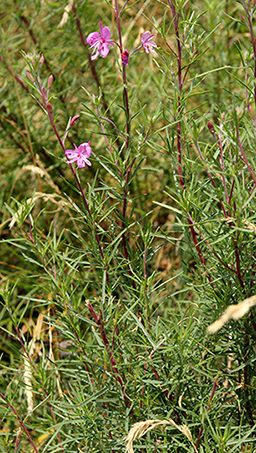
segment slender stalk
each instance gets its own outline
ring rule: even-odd
[[[126,115],[126,149],[128,150],[129,146],[130,136],[130,112],[128,94],[127,83],[126,68],[124,64],[122,74],[123,78],[124,94],[125,101]],[[115,0],[115,10],[118,33],[119,41],[119,46],[121,54],[123,53],[123,50],[122,37],[120,19],[121,13],[119,13],[118,2],[119,1]]]
[[[30,92],[29,91],[28,87],[24,84],[22,80],[13,70],[10,66],[6,64],[5,66],[6,68],[12,75],[20,85],[26,92]],[[4,60],[2,56],[0,56],[0,60],[4,65]]]
[[[22,150],[23,154],[27,154],[28,152],[21,143],[22,142],[19,142],[14,138],[13,134],[9,131],[7,127],[5,126],[4,121],[9,122],[11,125],[12,123],[12,122],[6,118],[4,116],[0,115],[0,123],[2,127],[6,132],[10,138],[12,143],[15,143],[16,147]],[[2,107],[3,109],[3,106]]]
[[[124,189],[123,204],[122,214],[123,220],[122,219],[121,229],[124,230],[126,226],[125,223],[126,214],[127,202],[128,187],[129,177],[130,172],[135,161],[135,157],[134,159],[129,167],[127,168],[126,173],[125,185]],[[128,260],[129,258],[128,248],[127,248],[125,232],[123,232],[122,239],[124,254],[125,259]],[[128,272],[130,276],[133,277],[130,267],[129,263],[128,265]],[[132,277],[132,283],[134,290],[136,287],[136,285],[134,280]]]
[[[124,90],[124,94],[126,115],[126,141],[125,139],[126,150],[130,149],[129,148],[130,140],[130,111],[127,84],[126,67],[124,64],[122,73]],[[123,199],[123,203],[122,214],[123,218],[121,228],[123,230],[125,229],[125,224],[127,204],[127,199],[129,179],[130,172],[133,166],[136,159],[134,158],[131,164],[129,164],[129,159],[128,157],[126,164],[125,182]],[[120,53],[122,54],[123,52],[122,36],[120,19],[122,10],[119,12],[118,4],[118,0],[115,0],[115,10],[116,20],[118,32]],[[126,240],[126,236],[123,231],[122,239],[123,248],[125,259],[127,260],[129,259],[129,255]],[[128,265],[128,271],[130,276],[132,277],[132,271],[131,273],[130,265]],[[133,278],[132,279],[132,284],[135,290],[136,286]]]
[[[207,413],[210,410],[211,406],[211,402],[215,393],[215,392],[217,388],[217,377],[215,377],[213,383],[212,391],[211,392],[210,396],[210,400],[207,406],[206,411]],[[203,431],[203,425],[202,425],[199,431],[198,438],[196,446],[197,450],[199,447],[200,441]]]
[[[86,352],[82,344],[78,334],[76,330],[71,323],[73,330],[73,332],[85,357],[87,356]],[[25,232],[26,235],[34,246],[36,246],[32,233],[31,224],[29,233]],[[43,265],[46,270],[49,274],[52,274],[50,268],[46,265],[45,260],[41,257],[40,256]],[[27,355],[26,349],[23,348],[35,372],[38,373],[33,361],[28,357],[31,357]],[[90,376],[91,381],[93,382],[93,380],[90,374],[90,372],[86,362],[84,362],[84,366],[86,370]],[[70,320],[71,320],[69,307],[65,304],[64,305],[66,310],[68,314]],[[57,275],[55,263],[54,265],[54,278],[57,282]],[[95,372],[92,364],[90,364],[91,371],[94,376],[95,376]],[[22,340],[20,334],[19,336],[19,331],[16,330],[20,343]],[[7,306],[7,310],[11,316],[11,313]],[[59,295],[61,295],[59,291]]]
[[[7,304],[6,306],[7,310],[12,320],[17,335],[22,348],[28,360],[34,371],[38,376],[48,402],[50,409],[53,421],[55,422],[56,421],[52,405],[49,401],[49,396],[41,378],[40,377],[39,373],[34,361],[33,361],[28,352],[22,339],[21,335],[17,326],[14,320],[10,309]],[[58,431],[57,436],[61,451],[63,453],[60,436],[59,432]]]
[[[118,370],[116,361],[114,357],[114,350],[110,349],[109,341],[108,340],[105,329],[103,321],[101,312],[100,311],[100,316],[96,314],[96,313],[91,303],[88,300],[87,305],[89,310],[94,320],[98,326],[105,348],[107,353],[110,358],[110,360],[114,374],[114,376],[117,381],[121,386],[123,395],[124,393],[125,395],[125,390],[124,383],[123,379]],[[130,404],[129,402],[129,406],[130,408]]]
[[[76,6],[73,1],[72,6],[72,10],[76,23],[79,34],[80,40],[84,48],[85,48],[88,61],[91,72],[96,84],[101,90],[102,96],[102,100],[105,111],[108,111],[109,109],[105,96],[103,89],[102,91],[102,86],[100,82],[99,78],[94,62],[91,58],[86,41],[85,41],[79,16],[78,15]]]
[[[247,352],[248,354],[249,341],[247,329],[245,329],[244,349],[243,360],[245,365],[244,368],[244,386],[246,397],[245,407],[246,407],[249,423],[251,427],[255,426],[255,425],[252,408],[250,400],[250,396],[249,389],[250,382],[248,374],[248,371],[250,367],[251,366],[247,364],[248,359]]]
[[[23,421],[22,421],[14,407],[12,406],[4,396],[1,392],[0,395],[0,397],[5,401],[15,415],[19,422],[23,430],[26,434],[32,446],[36,453],[38,453],[38,451],[35,444],[32,439]]]
[[[228,195],[226,181],[225,174],[225,170],[223,154],[222,137],[222,133],[223,125],[222,123],[220,127],[219,142],[220,156],[220,160],[222,172],[222,182],[225,195],[226,200],[227,204],[229,199]]]
[[[99,119],[102,120],[109,122],[113,127],[114,128],[115,128],[117,132],[120,136],[121,138],[125,140],[125,139],[124,135],[120,132],[115,124],[111,119],[100,116],[99,115]]]
[[[243,292],[245,289],[245,288],[242,275],[241,272],[240,263],[240,259],[238,247],[239,239],[240,232],[238,230],[236,241],[233,237],[234,250],[235,250],[236,270],[236,274],[242,290]]]
[[[237,138],[239,146],[240,151],[242,155],[242,157],[241,157],[243,161],[246,165],[251,176],[255,184],[256,184],[256,178],[255,173],[252,169],[248,161],[243,148],[241,142],[238,130],[237,128]]]
[[[208,175],[214,188],[217,189],[217,187],[212,176],[210,171],[206,165],[204,168]],[[206,160],[203,155],[200,148],[198,141],[197,140],[196,144],[198,152],[202,161],[206,164]],[[227,214],[223,203],[221,199],[219,199],[225,217],[227,217]]]
[[[68,162],[68,164],[74,176],[81,195],[87,212],[89,217],[92,218],[91,215],[89,206],[84,193],[80,182],[75,170],[70,162]],[[109,284],[110,282],[108,273],[106,267],[105,259],[100,240],[97,233],[96,226],[94,220],[93,221],[93,229],[101,257],[103,262],[104,270],[106,271],[106,275],[107,283]],[[52,114],[48,109],[47,111],[50,121],[55,133],[58,140],[65,154],[66,149],[61,139],[54,122]],[[44,100],[44,95],[43,98]]]
[[[180,119],[181,111],[181,104],[183,84],[185,80],[185,76],[182,80],[182,69],[181,65],[182,61],[182,50],[183,44],[180,38],[178,29],[179,23],[179,14],[176,10],[176,0],[172,1],[168,0],[169,5],[172,12],[174,22],[175,34],[177,47],[177,51],[175,54],[177,60],[178,70],[177,68],[178,76],[178,84],[179,92],[178,97],[177,120],[178,118],[177,127],[177,143],[178,163],[178,167],[177,165],[180,182],[183,191],[184,189],[184,183],[181,165],[182,159],[181,133],[181,123]]]
[[[256,106],[256,42],[252,24],[252,15],[253,7],[250,14],[248,7],[244,1],[241,2],[244,8],[247,18],[248,22],[247,24],[249,27],[251,38],[252,45],[253,49],[254,71],[253,70],[254,76],[254,98],[255,108]],[[249,1],[248,4],[249,6]]]
[[[99,119],[100,125],[100,127],[102,131],[106,144],[111,154],[113,151],[109,142],[105,131],[103,125],[102,120],[101,122],[102,117],[100,116],[98,106],[97,109],[97,114]]]

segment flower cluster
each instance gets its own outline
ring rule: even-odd
[[[113,46],[116,42],[111,41],[111,34],[110,30],[107,26],[103,27],[100,21],[99,26],[100,32],[94,32],[89,34],[87,38],[87,42],[93,50],[91,58],[93,60],[97,58],[100,54],[104,59],[108,55],[109,51],[109,46]],[[141,45],[131,53],[131,54],[143,47],[146,53],[152,53],[156,54],[154,47],[157,47],[157,45],[152,39],[155,35],[150,33],[150,31],[146,31],[140,35],[141,41]],[[121,54],[122,64],[125,66],[127,66],[129,62],[129,53],[126,48],[125,51]]]
[[[90,46],[90,50],[93,48],[91,59],[94,60],[100,55],[104,58],[108,55],[109,51],[109,47],[114,45],[114,43],[111,39],[111,34],[110,30],[107,26],[103,27],[100,21],[99,26],[100,32],[93,32],[89,34],[87,38],[87,42]],[[91,166],[91,162],[89,160],[91,153],[90,141],[87,143],[82,143],[77,147],[74,143],[74,150],[69,149],[65,151],[65,154],[69,163],[77,162],[78,167],[81,168],[85,167],[86,165]],[[157,46],[155,42],[151,39],[155,36],[148,31],[141,35],[141,46],[133,51],[132,53],[143,47],[146,53],[156,53],[153,48]],[[123,66],[127,66],[129,62],[129,53],[126,48],[121,56]],[[70,126],[72,126],[79,117],[77,114],[71,121]],[[53,77],[51,81],[49,78],[48,84],[48,88],[50,88],[53,81]]]

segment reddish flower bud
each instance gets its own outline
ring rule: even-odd
[[[49,90],[52,86],[54,79],[53,75],[50,75],[48,79],[48,88]]]
[[[72,119],[71,118],[70,127],[74,125],[79,119],[80,115],[75,115]]]
[[[30,71],[26,70],[26,74],[28,78],[31,82],[34,82],[34,79]]]
[[[46,108],[48,112],[48,113],[52,114],[53,112],[53,108],[50,102],[47,102],[46,107]]]
[[[128,65],[129,61],[129,54],[126,48],[125,51],[121,54],[122,64],[126,66]]]
[[[215,131],[213,123],[209,121],[207,124],[207,126],[209,130],[212,135],[216,132]]]
[[[43,99],[46,103],[47,100],[47,96],[46,91],[44,87],[41,87],[41,91]]]
[[[39,64],[42,65],[43,65],[43,64],[45,60],[44,56],[42,55],[39,60]]]

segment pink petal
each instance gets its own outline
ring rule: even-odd
[[[91,60],[95,60],[98,56],[99,55],[99,51],[97,50],[95,54],[92,54],[91,59]]]
[[[147,37],[147,35],[151,32],[147,31],[145,33],[140,35],[141,36],[141,40],[142,44],[146,41]]]
[[[79,168],[81,168],[85,167],[85,162],[83,157],[81,155],[77,160],[77,164]]]
[[[102,38],[104,38],[104,40],[109,40],[111,35],[110,29],[106,26],[102,29],[101,34]]]
[[[154,34],[150,34],[150,33],[151,32],[147,31],[142,35],[141,33],[140,37],[141,35],[141,40],[143,47],[145,43],[146,44],[152,44],[148,42],[155,36]]]
[[[109,49],[108,44],[104,43],[102,46],[101,50],[100,52],[102,57],[104,58],[108,55],[109,51]]]
[[[72,158],[74,159],[69,158],[71,159],[67,158],[68,159],[68,163],[73,163],[77,161],[77,157]]]
[[[83,153],[83,156],[89,158],[91,154],[91,149],[89,145],[89,143],[81,143],[83,144],[79,145],[78,149],[80,153]]]
[[[67,150],[66,149],[65,154],[69,160],[70,159],[76,158],[77,153],[76,152],[76,151],[71,150]]]
[[[90,147],[88,145],[86,152],[85,153],[85,157],[88,158],[89,158],[91,154],[91,150],[92,151]]]
[[[92,32],[94,33],[90,33],[87,38],[87,40],[86,40],[89,45],[93,45],[95,42],[96,41],[99,39],[100,39],[100,34],[97,32]]]

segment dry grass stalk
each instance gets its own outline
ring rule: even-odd
[[[20,170],[18,174],[18,178],[19,177],[24,173],[27,171],[30,171],[31,173],[40,175],[42,178],[44,175],[44,170],[36,166],[32,165],[24,165]]]
[[[130,23],[123,37],[123,46],[125,47],[126,42],[131,31],[134,26],[137,22],[139,18],[143,13],[146,7],[147,7],[151,0],[146,0],[146,1],[142,6],[136,15]],[[138,37],[134,44],[135,47],[140,44],[140,38],[138,34]],[[140,32],[142,32],[145,30],[141,29]]]
[[[252,307],[256,304],[256,296],[252,296],[252,297],[246,299],[240,303],[235,305],[229,305],[223,315],[217,321],[212,324],[207,328],[207,332],[211,334],[218,332],[224,324],[230,320],[230,319],[237,320],[244,316],[250,309]]]
[[[55,359],[53,351],[53,345],[52,330],[54,329],[49,322],[49,356],[50,362],[48,363],[52,363],[55,364]],[[55,367],[56,377],[57,386],[60,397],[62,398],[64,397],[60,382],[60,375],[58,370],[57,367]],[[51,312],[50,314],[51,310],[49,307],[48,312],[48,318],[50,321]]]
[[[33,393],[31,389],[32,389],[32,377],[33,377],[30,363],[27,357],[25,355],[24,360],[24,373],[23,377],[25,386],[25,390],[24,390],[27,402],[27,409],[28,413],[32,412],[34,407],[33,402]],[[32,345],[30,341],[29,347],[29,351],[31,351],[31,347]]]
[[[64,12],[65,11],[62,17],[61,21],[58,25],[57,28],[61,28],[62,27],[66,24],[68,19],[69,13],[72,9],[73,4],[73,0],[69,0],[69,1],[68,5],[64,8]]]
[[[254,231],[256,231],[256,226],[250,222],[249,222],[244,219],[242,221],[247,228],[248,229]],[[219,220],[224,221],[229,224],[231,223],[235,223],[236,221],[236,219],[232,217],[225,217],[227,218],[222,218]]]
[[[56,193],[61,194],[61,192],[59,188],[53,181],[50,175],[46,169],[44,164],[40,159],[40,158],[37,153],[35,160],[36,160],[36,163],[40,170],[43,171],[44,176],[46,181],[49,185],[51,187],[54,189]]]
[[[69,204],[66,200],[59,195],[57,194],[52,194],[39,192],[35,192],[33,198],[29,198],[27,201],[28,206],[31,203],[36,201],[42,198],[45,202],[50,200],[52,202],[58,205],[58,210],[62,209],[64,206],[68,206]],[[9,228],[12,229],[15,224],[18,220],[22,212],[25,207],[22,206],[12,218],[12,219],[9,225]],[[60,201],[57,201],[56,198],[60,198]]]
[[[32,380],[32,378],[33,377],[31,364],[26,356],[24,356],[24,375],[23,377],[25,385],[25,394],[27,401],[27,407],[28,413],[32,412],[34,407],[33,404]],[[31,358],[34,353],[36,348],[36,341],[40,339],[40,335],[42,330],[43,322],[43,315],[41,314],[40,313],[37,319],[37,323],[33,331],[33,337],[29,343],[28,353]]]
[[[144,435],[149,431],[161,425],[169,425],[177,429],[187,437],[193,446],[196,452],[198,453],[198,450],[193,442],[191,433],[189,429],[186,425],[177,425],[172,419],[166,420],[161,420],[156,419],[152,420],[148,420],[136,423],[132,427],[126,437],[126,452],[130,453],[134,453],[133,445],[133,441],[138,438],[142,437]]]
[[[60,191],[57,185],[53,182],[51,177],[45,168],[44,164],[41,161],[38,155],[36,155],[36,165],[28,164],[30,165],[24,165],[18,172],[13,184],[11,192],[12,194],[13,186],[15,185],[16,181],[20,179],[20,178],[24,173],[28,171],[35,175],[39,175],[42,179],[44,177],[46,181],[56,192],[60,194]]]
[[[250,222],[246,221],[244,221],[244,222],[248,229],[255,231],[256,231],[256,226]]]

